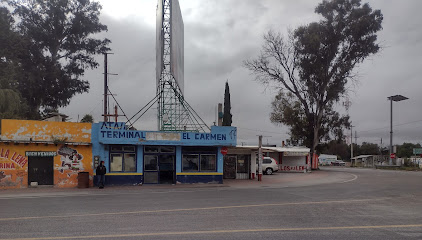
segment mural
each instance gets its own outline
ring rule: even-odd
[[[28,187],[28,171],[29,173],[28,163],[37,159],[45,157],[53,158],[54,186],[62,188],[71,187],[76,187],[78,183],[78,173],[82,171],[89,172],[92,186],[92,177],[93,173],[92,166],[91,127],[90,123],[51,122],[22,120],[8,120],[2,119],[1,124],[0,161],[0,189],[15,188],[23,188]]]
[[[0,169],[16,169],[16,168],[20,169],[24,167],[26,165],[28,161],[26,157],[14,151],[12,155],[11,152],[13,152],[6,148],[0,148]]]
[[[67,169],[78,172],[84,170],[83,163],[82,165],[83,155],[79,153],[78,152],[78,151],[67,146],[62,146],[58,151],[59,156],[60,154],[61,166],[58,170],[62,173]]]

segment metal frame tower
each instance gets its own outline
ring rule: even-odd
[[[186,131],[205,132],[205,129],[210,129],[192,108],[185,100],[182,91],[171,71],[171,11],[172,0],[158,0],[163,2],[163,16],[156,16],[158,17],[162,17],[162,28],[164,44],[163,45],[163,67],[160,78],[158,81],[157,91],[158,103],[158,131]]]

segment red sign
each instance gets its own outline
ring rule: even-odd
[[[226,147],[222,147],[221,149],[221,153],[224,155],[226,155],[228,152],[228,148]]]
[[[391,159],[395,158],[396,158],[396,157],[395,153],[391,153],[390,156],[390,158],[393,158]]]
[[[280,171],[304,171],[306,168],[306,166],[281,166],[279,167]]]

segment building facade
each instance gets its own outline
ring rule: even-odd
[[[223,183],[223,156],[221,152],[221,147],[228,146],[235,146],[237,139],[237,131],[235,127],[225,127],[211,126],[211,133],[185,132],[141,131],[128,129],[125,123],[100,122],[92,125],[92,139],[93,161],[94,169],[103,160],[107,169],[106,180],[106,185],[124,185],[157,184],[196,183]]]
[[[88,172],[92,177],[92,159],[91,136],[91,123],[85,123],[52,122],[19,120],[8,120],[2,119],[1,124],[0,149],[0,188],[4,189],[9,188],[24,188],[30,186],[44,185],[58,187],[76,187],[78,183],[78,172]]]

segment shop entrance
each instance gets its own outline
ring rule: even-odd
[[[28,185],[30,185],[32,181],[33,182],[38,182],[38,185],[54,185],[54,172],[53,167],[54,161],[54,157],[29,157],[28,160]]]
[[[175,148],[166,146],[145,146],[144,151],[144,183],[149,184],[175,184]]]
[[[224,162],[223,177],[226,179],[235,179],[236,177],[236,163],[237,159],[236,155],[226,155],[224,158]]]

